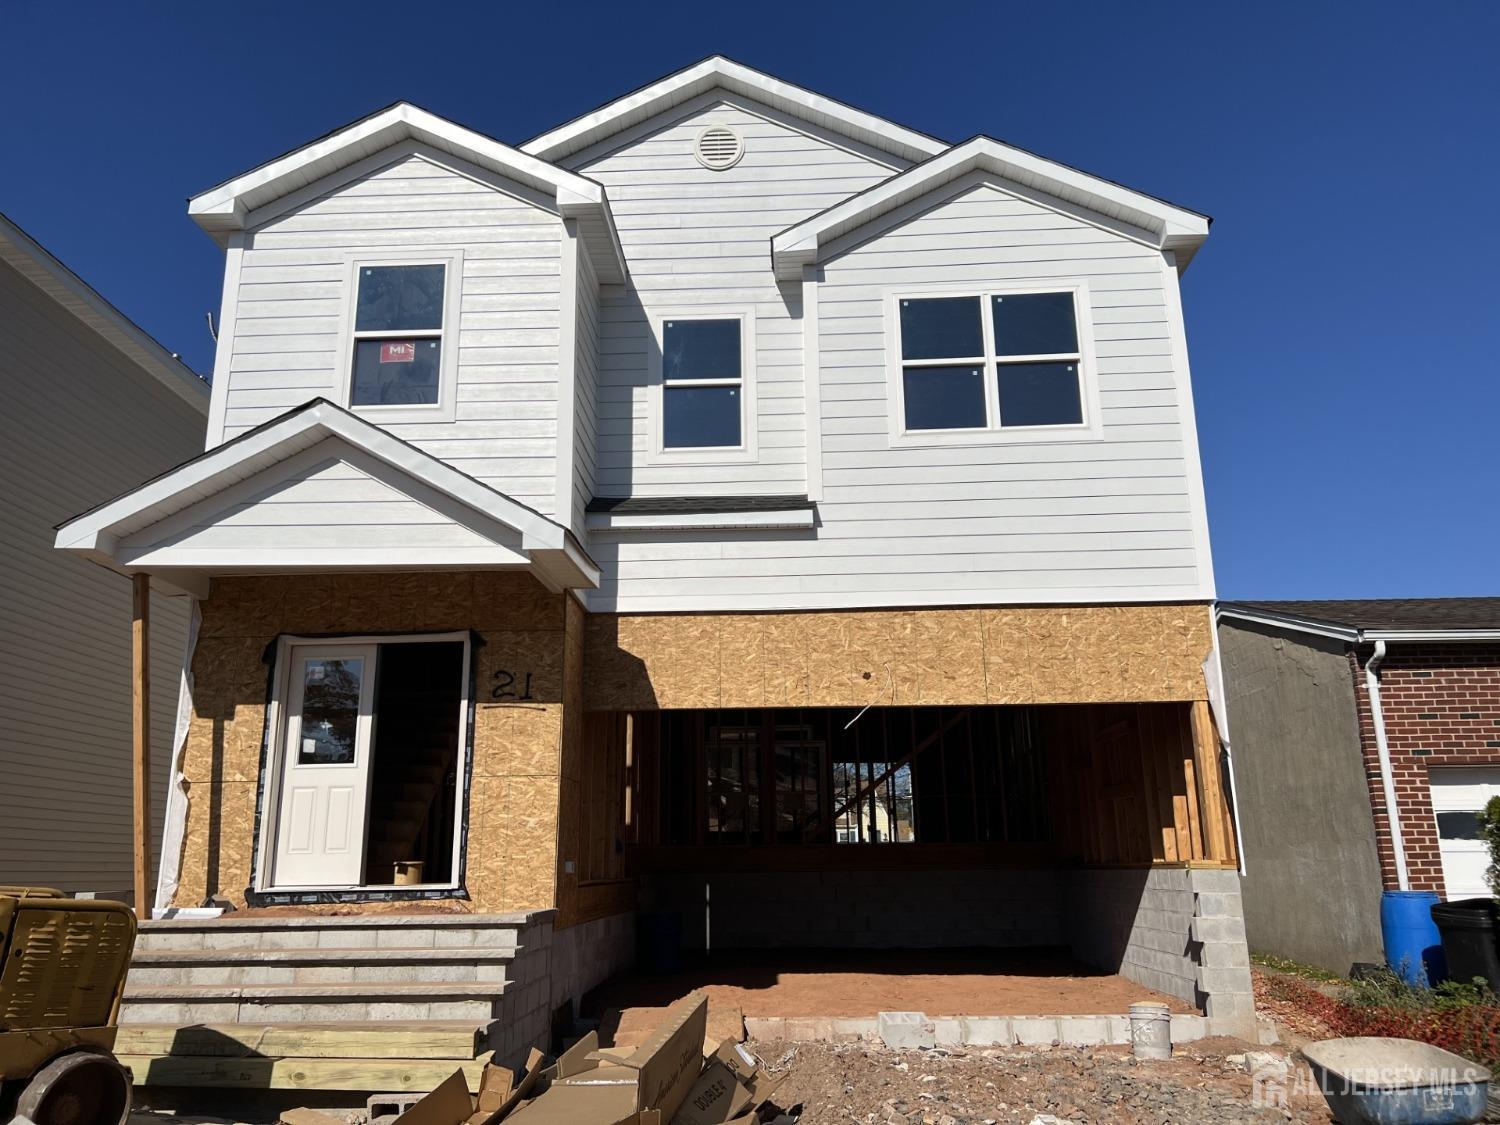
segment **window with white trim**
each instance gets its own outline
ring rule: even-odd
[[[1085,421],[1083,365],[1078,294],[1075,290],[1044,292],[985,292],[896,298],[901,430],[908,434],[954,431],[983,432],[1040,427],[1082,427]]]
[[[711,459],[719,455],[741,456],[753,453],[753,420],[747,405],[751,392],[752,345],[748,337],[752,329],[749,315],[697,314],[663,316],[659,323],[658,336],[661,351],[656,448],[664,455],[690,454]]]
[[[351,407],[432,406],[440,403],[444,381],[444,332],[449,262],[358,265],[355,286],[349,402]]]

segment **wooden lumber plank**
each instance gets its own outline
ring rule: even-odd
[[[1235,859],[1231,815],[1222,782],[1219,742],[1208,701],[1198,700],[1192,703],[1190,717],[1197,772],[1201,792],[1200,805],[1204,822],[1206,858],[1219,862],[1229,862]]]
[[[145,1056],[354,1058],[439,1059],[462,1063],[478,1057],[478,1026],[467,1024],[449,1027],[376,1026],[357,1024],[332,1026],[229,1024],[180,1027],[171,1025],[125,1024],[118,1028],[115,1050],[120,1053]]]
[[[151,868],[150,842],[151,834],[150,799],[150,690],[149,625],[150,580],[148,574],[137,573],[132,576],[132,752],[134,905],[138,918],[149,918],[152,904],[150,892]]]
[[[1189,708],[1180,705],[1176,707],[1175,724],[1184,784],[1192,861],[1205,860],[1202,812],[1199,804],[1197,772],[1190,728]]]
[[[463,1069],[471,1089],[476,1087],[488,1057],[468,1061],[377,1058],[353,1059],[195,1057],[189,1056],[116,1054],[119,1061],[133,1071],[135,1085],[275,1089],[377,1091],[382,1092],[429,1091],[451,1076],[455,1069]]]

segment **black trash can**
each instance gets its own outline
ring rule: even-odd
[[[1431,913],[1440,933],[1450,980],[1467,983],[1477,977],[1487,979],[1492,990],[1500,994],[1500,946],[1496,943],[1500,935],[1500,917],[1495,900],[1488,898],[1472,898],[1435,904],[1431,908]]]

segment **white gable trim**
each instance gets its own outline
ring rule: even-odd
[[[921,161],[948,148],[945,142],[720,56],[713,56],[650,84],[525,142],[521,150],[553,162],[568,157],[715,88],[738,94],[908,161]]]
[[[270,205],[295,193],[304,201],[328,189],[317,187],[325,180],[351,166],[377,160],[386,149],[410,141],[469,163],[555,201],[556,210],[565,218],[577,218],[584,227],[596,227],[607,236],[598,243],[608,249],[599,253],[596,269],[607,283],[622,283],[626,275],[625,261],[602,185],[407,103],[398,103],[189,199],[189,215],[222,245],[227,245],[229,236],[271,216]]]
[[[171,528],[182,522],[173,518],[214,497],[222,510],[224,497],[265,486],[264,472],[299,456],[331,456],[332,449],[316,448],[334,438],[367,464],[378,463],[392,472],[381,474],[388,483],[403,481],[402,490],[472,529],[501,525],[519,537],[520,562],[528,562],[556,587],[598,586],[599,570],[566,529],[541,514],[321,398],[222,445],[59,528],[54,546],[79,553],[115,569],[186,568],[243,569],[257,564],[247,557],[243,563],[181,554],[170,558],[129,537],[156,524]],[[508,565],[519,560],[507,545],[496,544],[509,554],[483,558],[415,543],[403,551],[353,552],[336,548],[277,564],[302,568],[379,567],[452,567],[466,565]]]
[[[1050,198],[1073,213],[1162,250],[1174,251],[1181,269],[1208,235],[1207,217],[988,138],[977,137],[896,175],[772,237],[772,257],[777,276],[787,280],[799,279],[803,267],[825,261],[835,247],[847,247],[854,232],[894,212],[916,212],[931,195],[951,190],[952,185],[987,174],[1018,188],[1029,198]]]

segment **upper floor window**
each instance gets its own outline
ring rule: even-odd
[[[895,297],[899,376],[894,382],[898,398],[895,431],[901,438],[955,432],[980,436],[1027,428],[1084,428],[1087,393],[1080,326],[1081,292],[1070,289],[1059,291],[1003,291]]]
[[[658,453],[711,460],[738,459],[753,455],[754,425],[749,405],[753,364],[750,340],[751,320],[750,314],[714,315],[665,315],[659,322],[658,337],[662,356],[657,409]]]
[[[439,398],[442,340],[445,265],[364,266],[360,269],[356,305],[351,406],[386,405],[436,404]]]
[[[372,409],[387,421],[452,419],[456,376],[456,339],[447,339],[454,330],[460,258],[444,256],[418,259],[351,260],[351,281],[347,319],[347,404],[353,408]]]

